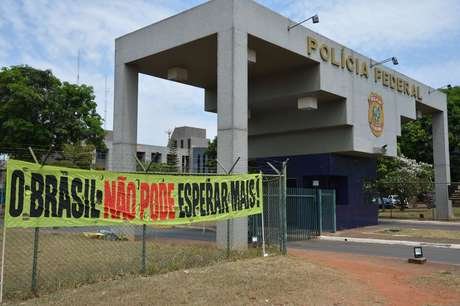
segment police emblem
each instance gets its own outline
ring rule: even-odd
[[[384,122],[384,114],[383,101],[382,97],[378,94],[371,92],[368,98],[369,107],[368,114],[368,119],[370,128],[374,136],[379,137],[383,134]]]

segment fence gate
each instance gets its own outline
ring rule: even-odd
[[[288,188],[286,198],[287,232],[287,237],[288,241],[306,240],[319,235],[323,232],[335,232],[336,228],[335,190],[312,189],[300,188]]]

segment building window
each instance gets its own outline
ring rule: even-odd
[[[146,156],[145,152],[137,152],[137,156],[140,161],[145,162],[145,154]]]
[[[155,152],[151,153],[151,161],[154,163],[161,163],[161,160],[162,154],[158,152]]]
[[[180,142],[181,145],[179,146],[182,148],[184,148],[184,142],[182,139]]]
[[[106,159],[107,151],[96,151],[96,157],[98,160],[102,160]]]
[[[188,149],[191,149],[191,140],[192,139],[188,138],[187,143]]]
[[[200,173],[201,171],[201,159],[200,159],[201,157],[199,153],[197,156],[197,172]]]
[[[202,159],[202,172],[205,173],[208,171],[206,167],[207,159],[207,155],[205,154],[203,154]]]

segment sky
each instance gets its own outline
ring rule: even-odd
[[[207,1],[189,0],[0,0],[0,67],[24,64],[41,69],[51,69],[59,79],[73,83],[77,82],[77,58],[80,51],[79,82],[93,86],[99,113],[106,119],[105,128],[112,129],[113,104],[114,48],[115,38]],[[257,0],[262,4],[295,21],[299,21],[317,13],[320,18],[320,24],[305,24],[311,29],[374,59],[384,59],[395,55],[401,64],[391,67],[411,77],[436,88],[450,84],[460,86],[460,0],[454,0],[284,0]],[[216,115],[204,112],[204,93],[202,89],[163,80],[141,74],[139,84],[138,143],[165,145],[167,141],[167,131],[177,126],[194,126],[206,128],[209,139],[216,135]]]

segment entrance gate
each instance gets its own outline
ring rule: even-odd
[[[263,219],[261,214],[249,217],[249,239],[254,239],[259,242],[265,239],[266,244],[278,248],[282,253],[286,253],[286,245],[287,241],[294,241],[305,240],[319,236],[324,232],[336,232],[336,197],[335,190],[296,188],[286,188],[286,182],[285,177],[282,173],[281,175],[263,175],[264,208]]]
[[[296,188],[287,188],[286,204],[287,226],[287,237],[288,241],[294,241],[310,239],[313,237],[320,236],[322,232],[336,232],[336,227],[335,190],[314,189]]]

